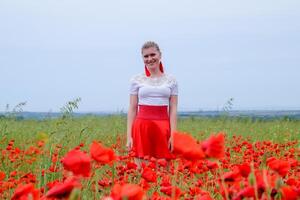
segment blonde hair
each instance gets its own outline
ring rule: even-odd
[[[153,41],[148,41],[144,43],[141,49],[141,53],[143,53],[143,50],[146,49],[153,47],[156,48],[157,51],[161,54],[160,48],[159,48],[158,44]]]

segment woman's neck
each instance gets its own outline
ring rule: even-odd
[[[152,77],[159,77],[163,75],[163,73],[158,69],[154,69],[156,70],[149,70],[151,75],[149,76]]]

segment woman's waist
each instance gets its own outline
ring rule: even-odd
[[[138,105],[138,107],[137,118],[142,119],[158,119],[162,120],[169,119],[168,105]]]
[[[140,96],[138,97],[139,105],[143,105],[160,106],[168,106],[169,104],[169,98],[162,97],[158,96],[150,96],[152,97],[148,96],[146,97],[142,96]]]

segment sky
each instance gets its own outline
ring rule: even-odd
[[[300,109],[300,22],[300,0],[228,0],[224,1],[220,0],[154,0],[150,1],[136,0],[112,0],[108,1],[86,0],[0,0],[0,111],[5,111],[7,103],[11,109],[20,102],[26,102],[23,110],[32,111],[57,112],[68,102],[81,97],[78,112],[127,111],[129,102],[129,81],[132,76],[143,73],[144,66],[141,55],[141,45],[150,40],[158,42],[162,52],[162,60],[166,72],[176,77],[179,87],[178,111],[203,110],[222,110],[228,100],[233,97],[233,110],[281,110]]]

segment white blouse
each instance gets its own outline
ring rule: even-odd
[[[166,74],[161,75],[163,76],[157,77],[148,77],[144,74],[140,74],[135,76],[130,80],[130,94],[133,95],[138,95],[138,104],[141,105],[169,105],[169,99],[171,95],[178,95],[178,85],[176,80],[173,76]]]

